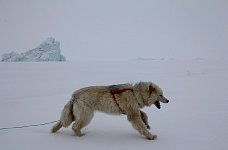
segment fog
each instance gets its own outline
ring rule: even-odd
[[[83,60],[128,60],[140,58],[172,59],[170,58],[183,59],[206,58],[225,59],[228,55],[228,27],[228,1],[222,0],[175,0],[171,1],[167,0],[143,0],[139,1],[133,0],[117,0],[113,1],[103,0],[68,0],[64,1],[58,0],[0,0],[0,54],[6,53],[11,51],[20,52],[28,50],[35,47],[48,37],[55,37],[61,44],[62,53],[67,59],[72,61]]]

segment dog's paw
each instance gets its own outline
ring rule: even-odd
[[[74,133],[76,134],[75,135],[79,137],[81,137],[87,134],[83,133],[80,133],[82,132],[78,131]]]
[[[155,140],[157,137],[157,135],[153,135],[149,137],[146,138],[149,140]]]
[[[79,133],[81,134],[76,134],[76,136],[81,137],[87,134],[83,133]]]

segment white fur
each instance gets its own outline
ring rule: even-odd
[[[140,82],[133,85],[129,84],[125,84],[112,86],[93,86],[80,89],[74,92],[71,99],[65,106],[61,114],[60,121],[55,124],[52,129],[52,133],[58,131],[62,126],[67,127],[74,121],[75,121],[72,127],[73,130],[77,136],[81,136],[85,135],[81,133],[81,129],[90,123],[94,115],[94,111],[98,111],[110,114],[116,114],[120,115],[124,113],[127,115],[128,120],[136,130],[138,130],[140,134],[144,135],[147,139],[154,140],[157,136],[152,134],[148,131],[149,127],[146,113],[139,109],[145,106],[150,106],[157,101],[161,101],[166,103],[169,101],[163,97],[163,93],[160,87],[155,84],[151,82]],[[111,94],[110,90],[117,91],[115,94]]]

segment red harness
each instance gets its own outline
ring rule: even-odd
[[[125,114],[124,110],[122,109],[116,99],[115,95],[117,95],[130,90],[131,91],[133,91],[133,89],[129,88],[117,89],[119,88],[112,88],[111,87],[110,92],[112,96],[114,101],[118,107],[119,109],[122,113],[123,114]]]

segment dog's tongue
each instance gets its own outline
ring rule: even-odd
[[[160,109],[161,108],[160,103],[161,102],[157,101],[154,103],[157,108]]]

